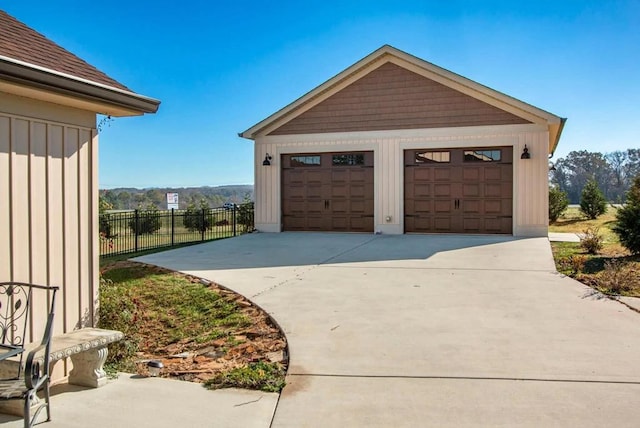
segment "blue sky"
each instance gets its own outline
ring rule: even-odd
[[[569,118],[555,158],[574,150],[611,151],[640,146],[640,1],[580,0],[522,2],[518,1],[282,1],[256,2],[164,1],[110,1],[106,2],[2,0],[3,9],[135,91],[162,100],[158,114],[134,118],[118,118],[103,130],[100,139],[100,188],[249,184],[253,182],[253,143],[236,135],[279,109],[386,43],[560,116]]]

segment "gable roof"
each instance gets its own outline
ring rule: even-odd
[[[549,132],[549,153],[553,153],[560,137],[565,119],[504,94],[399,50],[389,45],[385,45],[285,107],[240,134],[241,137],[252,139],[269,134],[343,90],[387,63],[391,63],[473,98],[523,119],[527,122],[548,126]]]
[[[36,87],[40,90],[55,92],[57,96],[52,96],[50,101],[64,103],[65,96],[74,96],[84,98],[85,102],[75,106],[82,108],[93,109],[98,113],[111,114],[115,116],[133,115],[156,112],[160,101],[137,94],[122,84],[13,17],[0,9],[0,80],[13,83],[0,86],[2,90],[25,96],[36,96],[36,92],[18,86]],[[108,105],[97,106],[101,103]]]

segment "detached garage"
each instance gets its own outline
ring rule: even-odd
[[[451,233],[512,234],[516,236],[546,236],[548,229],[548,158],[557,146],[565,119],[510,97],[389,46],[384,46],[271,116],[239,135],[255,141],[256,228],[263,232],[304,231],[376,232],[395,234],[410,233]]]

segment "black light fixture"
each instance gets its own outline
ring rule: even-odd
[[[528,149],[526,145],[525,146],[523,150],[523,153],[521,155],[521,159],[530,159],[531,157],[531,156]]]
[[[268,153],[267,152],[264,160],[262,164],[264,166],[270,166],[271,164],[272,156],[268,155],[270,154]]]

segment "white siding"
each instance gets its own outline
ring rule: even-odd
[[[41,102],[33,111],[48,119],[4,112],[17,98],[0,93],[0,281],[12,280],[54,285],[61,287],[55,321],[55,334],[73,330],[83,326],[93,325],[98,286],[97,207],[97,137],[95,129],[84,125],[91,122],[95,127],[95,114],[62,108]],[[46,301],[39,301],[32,320],[30,340],[40,340],[44,321]],[[23,100],[16,103],[18,107],[32,103]],[[58,368],[57,378],[65,374]],[[49,121],[54,116],[61,121]]]
[[[548,153],[548,132],[546,127],[538,125],[507,125],[496,126],[390,131],[381,131],[322,134],[268,136],[257,137],[255,144],[256,229],[266,232],[279,232],[281,228],[280,174],[281,170],[280,159],[281,154],[294,153],[374,150],[375,209],[374,220],[375,230],[391,234],[402,234],[404,229],[403,151],[414,148],[445,148],[507,146],[513,147],[514,189],[513,230],[514,236],[547,236]],[[525,144],[530,149],[531,159],[521,161],[520,156]],[[271,166],[261,166],[267,152],[273,156]],[[387,216],[391,217],[390,221],[386,221]]]

